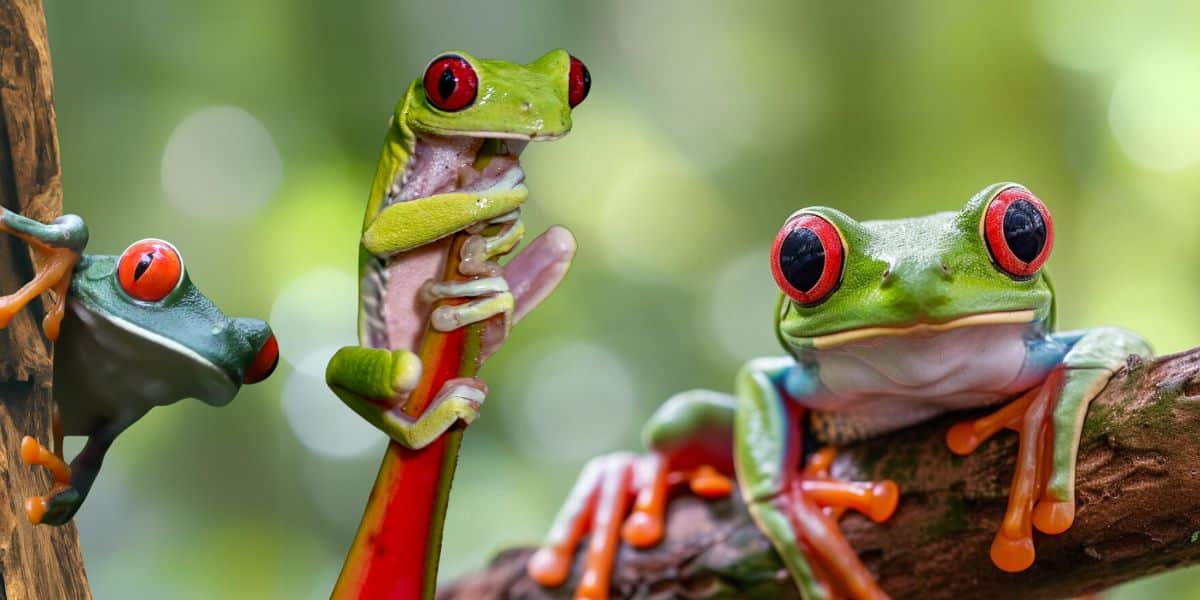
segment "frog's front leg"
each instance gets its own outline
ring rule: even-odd
[[[22,440],[20,451],[22,461],[31,466],[42,466],[50,470],[54,483],[49,495],[27,498],[25,506],[28,518],[34,524],[62,525],[72,518],[85,500],[101,468],[104,456],[119,434],[139,418],[141,414],[108,420],[90,435],[84,447],[68,466],[61,456],[61,438],[56,442],[58,452],[51,452],[31,436],[25,436]]]
[[[337,352],[327,366],[326,377],[329,387],[354,411],[405,447],[416,449],[426,446],[460,420],[468,424],[474,421],[486,396],[487,386],[477,378],[457,378],[446,381],[429,407],[414,421],[403,412],[404,403],[421,376],[420,359],[412,351],[353,347],[344,347]]]
[[[970,453],[989,437],[1005,427],[1017,430],[1020,437],[1016,469],[1005,516],[991,548],[992,561],[1002,570],[1016,572],[1028,568],[1036,558],[1031,534],[1033,527],[1046,534],[1062,533],[1072,525],[1075,514],[1074,487],[1078,445],[1088,407],[1130,355],[1149,357],[1153,353],[1145,340],[1127,330],[1106,327],[1054,336],[1071,345],[1061,364],[1040,384],[992,415],[953,426],[946,435],[950,450],[960,455]]]
[[[62,215],[47,225],[5,209],[0,209],[0,230],[22,239],[33,249],[38,258],[35,264],[35,277],[14,293],[0,298],[0,328],[6,327],[14,315],[31,301],[47,290],[54,291],[54,304],[44,317],[43,330],[51,341],[56,340],[65,309],[66,297],[75,266],[80,260],[88,239],[88,231],[83,221],[77,215]]]
[[[737,376],[738,405],[734,439],[735,466],[740,489],[752,517],[776,548],[802,595],[808,599],[847,595],[854,598],[887,598],[843,536],[836,520],[844,508],[855,508],[879,523],[889,519],[898,502],[898,490],[893,482],[860,483],[837,481],[828,476],[834,453],[829,449],[817,453],[803,471],[800,466],[802,444],[800,423],[806,413],[802,400],[818,388],[815,372],[786,358],[753,360]]]

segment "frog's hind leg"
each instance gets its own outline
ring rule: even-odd
[[[57,339],[65,308],[65,298],[75,266],[81,258],[88,236],[86,225],[76,215],[62,215],[49,224],[44,224],[5,209],[0,214],[0,231],[16,236],[28,244],[37,256],[35,277],[15,292],[0,298],[0,328],[5,327],[16,313],[31,301],[47,290],[53,290],[56,296],[55,301],[43,322],[43,328],[48,338],[53,341]]]
[[[63,525],[73,517],[86,498],[101,468],[104,456],[121,431],[137,420],[136,416],[130,418],[114,419],[105,423],[90,435],[84,447],[68,466],[59,453],[51,452],[30,436],[25,436],[22,441],[21,450],[22,461],[31,466],[43,466],[49,470],[54,481],[52,489],[47,495],[27,498],[25,507],[28,517],[33,524]],[[61,430],[56,427],[56,445],[61,453]]]
[[[656,411],[643,428],[643,442],[652,455],[646,459],[651,463],[647,470],[649,476],[639,488],[634,508],[622,529],[623,540],[637,547],[650,547],[660,542],[664,534],[667,499],[673,486],[686,485],[692,493],[705,498],[727,497],[734,490],[732,458],[732,430],[736,401],[729,395],[702,389],[696,389],[679,393],[669,399]]]
[[[527,574],[542,586],[551,587],[562,585],[568,578],[575,553],[583,537],[591,533],[591,539],[585,552],[585,566],[575,598],[607,598],[610,574],[617,550],[621,520],[628,506],[632,480],[636,475],[639,457],[631,453],[616,453],[593,459],[586,465],[555,520],[547,537],[538,551],[532,556],[527,565]]]
[[[71,482],[72,474],[71,467],[64,461],[62,457],[48,449],[31,436],[26,436],[21,440],[20,455],[23,462],[31,466],[43,466],[50,472],[53,483],[52,493],[47,496],[31,497],[26,500],[26,512],[31,522],[35,524],[41,523],[47,509],[47,500],[55,491],[68,488]]]
[[[1146,358],[1152,356],[1152,350],[1144,339],[1124,329],[1109,327],[1091,329],[1081,333],[1065,333],[1060,335],[1080,337],[1063,360],[1066,368],[1064,385],[1053,409],[1053,438],[1052,451],[1047,462],[1047,480],[1033,515],[1033,523],[1040,531],[1050,534],[1062,533],[1072,525],[1075,513],[1074,483],[1077,453],[1084,420],[1091,401],[1104,389],[1112,375],[1124,365],[1129,356],[1134,355]]]
[[[731,449],[731,435],[734,401],[730,396],[704,390],[693,390],[673,396],[651,418],[644,429],[643,438],[650,452],[646,454],[618,453],[593,459],[585,467],[559,513],[542,546],[528,562],[527,571],[533,580],[546,587],[559,586],[568,579],[573,558],[583,537],[591,533],[584,561],[584,570],[576,593],[579,598],[606,598],[613,564],[621,539],[635,547],[653,546],[663,540],[667,500],[673,487],[685,485],[695,494],[705,497],[726,497],[733,491]]]

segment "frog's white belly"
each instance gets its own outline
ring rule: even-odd
[[[65,435],[90,435],[97,426],[112,419],[133,420],[155,407],[191,397],[216,405],[227,404],[239,389],[230,378],[210,362],[178,343],[138,327],[126,321],[92,312],[80,302],[71,299],[59,339],[55,345],[54,394]]]
[[[873,407],[913,405],[926,407],[926,412],[943,412],[995,403],[1020,391],[1018,377],[1026,363],[1028,324],[1006,324],[963,327],[941,332],[911,335],[875,337],[813,352],[818,366],[818,375],[826,390],[812,399],[812,408],[824,411],[864,410]]]

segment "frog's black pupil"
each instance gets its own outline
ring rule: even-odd
[[[586,98],[590,90],[591,82],[590,73],[586,66],[582,66],[583,92],[582,96]]]
[[[153,262],[154,258],[154,252],[146,252],[140,259],[136,267],[133,275],[134,281],[137,281],[149,268]]]
[[[457,78],[448,65],[442,72],[438,81],[438,91],[443,99],[447,99],[454,93],[457,83]]]
[[[779,251],[779,265],[782,273],[787,281],[798,290],[807,292],[817,285],[825,269],[825,250],[817,234],[808,228],[801,227],[791,231],[784,240]]]
[[[1025,200],[1016,200],[1006,210],[1003,222],[1003,229],[1005,240],[1013,254],[1022,261],[1028,263],[1033,261],[1041,252],[1045,245],[1047,232],[1044,218],[1040,211],[1031,203]]]

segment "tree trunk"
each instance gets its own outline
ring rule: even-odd
[[[893,478],[903,492],[898,510],[890,521],[880,526],[852,513],[841,521],[847,537],[886,591],[896,598],[1064,598],[1102,590],[1122,582],[1200,561],[1200,385],[1200,353],[1198,349],[1148,362],[1132,359],[1093,403],[1087,417],[1078,460],[1077,491],[1078,513],[1073,527],[1059,536],[1034,535],[1038,560],[1025,573],[1005,574],[992,565],[987,554],[1005,507],[1015,459],[1016,435],[1001,433],[968,458],[953,457],[945,447],[944,436],[949,425],[965,417],[957,414],[844,449],[835,464],[834,475],[858,480]],[[645,552],[622,547],[615,570],[613,597],[660,598],[795,598],[799,597],[775,553],[736,499],[710,503],[682,496],[671,503],[665,542]],[[463,578],[441,591],[442,600],[499,598],[524,599],[569,598],[580,573],[578,561],[571,582],[557,590],[543,590],[523,574],[531,549],[513,549],[500,554],[485,571]]]
[[[52,362],[50,347],[39,326],[46,306],[34,305],[17,315],[6,329],[0,331],[0,471],[3,475],[3,493],[0,502],[0,599],[71,599],[90,598],[74,523],[59,527],[33,526],[24,513],[25,497],[46,494],[52,483],[45,469],[28,467],[18,458],[21,436],[31,434],[44,443],[50,439]],[[61,213],[61,181],[48,39],[42,7],[38,0],[6,0],[0,3],[0,202],[10,210],[47,222]],[[0,242],[0,293],[11,293],[32,276],[31,254],[22,241],[6,236]]]

